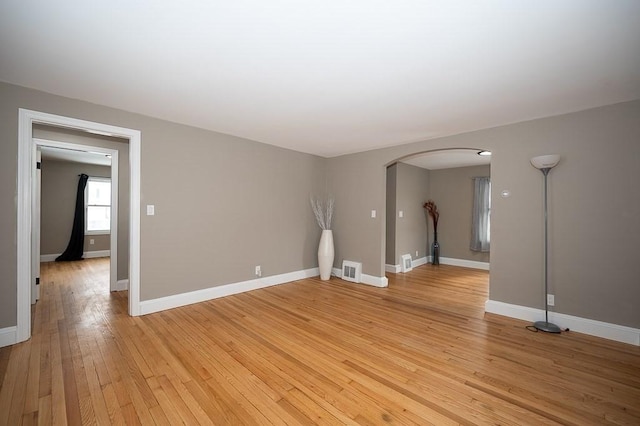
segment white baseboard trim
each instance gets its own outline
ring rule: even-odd
[[[439,262],[442,264],[485,270],[489,270],[490,263],[484,262],[480,262],[460,259],[441,257]],[[412,260],[412,267],[415,267],[430,263],[432,260],[431,256],[427,256],[420,258]],[[401,265],[397,265],[385,264],[385,271],[393,273],[401,273]]]
[[[89,258],[110,257],[110,250],[101,250],[99,251],[92,251],[84,252],[83,255],[84,258]],[[56,258],[62,254],[60,253],[56,254],[45,254],[40,256],[40,262],[50,262],[55,261]]]
[[[361,274],[361,279],[360,283],[382,288],[388,287],[388,279],[385,277],[379,277],[368,275],[369,274]],[[336,268],[332,268],[332,275],[337,276],[335,277],[342,278],[342,273],[341,269]]]
[[[93,258],[106,257],[110,257],[110,250],[102,250],[100,251],[94,251],[84,252],[83,255],[84,258]]]
[[[394,265],[389,264],[385,264],[385,272],[395,273],[399,273],[402,271],[402,267],[400,264]],[[423,265],[428,263],[428,258],[426,257],[416,259],[412,259],[412,267],[415,267]]]
[[[428,262],[427,257],[420,257],[422,258],[413,259],[412,262],[412,267],[416,267],[427,264]]]
[[[397,264],[398,265],[385,264],[385,270],[386,272],[395,273],[400,273],[401,271],[401,265]]]
[[[640,346],[640,329],[588,319],[555,312],[549,312],[549,321],[564,329],[568,328],[573,331],[620,342]],[[492,300],[488,300],[485,304],[485,312],[511,317],[532,322],[544,320],[545,310],[506,303]]]
[[[234,283],[209,288],[140,302],[140,314],[144,315],[165,310],[197,303],[218,298],[285,283],[307,278],[318,276],[319,272],[318,267],[310,269]]]
[[[440,264],[464,267],[477,269],[488,270],[490,269],[490,263],[486,262],[481,262],[462,259],[449,258],[445,257],[440,257]]]
[[[378,277],[365,274],[361,274],[361,282],[365,284],[377,287],[383,288],[388,287],[388,281],[387,277]]]
[[[15,344],[17,343],[17,329],[16,325],[11,327],[8,327],[0,329],[0,347],[3,347]]]
[[[116,284],[116,291],[121,291],[128,290],[129,286],[129,281],[128,279],[124,279],[122,280],[118,280]]]

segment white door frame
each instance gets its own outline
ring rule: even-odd
[[[111,198],[110,243],[110,291],[116,291],[118,287],[117,284],[117,257],[118,235],[118,185],[119,181],[118,168],[119,161],[118,154],[118,150],[90,145],[85,145],[34,138],[34,150],[40,147],[48,147],[95,153],[106,154],[111,156]],[[32,256],[38,256],[41,254],[32,247]],[[39,224],[33,223],[32,230],[39,230]],[[36,182],[34,180],[32,189],[36,189]],[[39,258],[33,262],[39,263]],[[32,208],[36,207],[32,204]]]
[[[141,131],[34,111],[20,108],[18,128],[18,189],[17,224],[17,308],[16,343],[28,340],[31,335],[31,317],[30,313],[31,289],[31,220],[32,198],[32,172],[31,167],[36,144],[33,140],[33,124],[41,124],[69,128],[99,134],[125,138],[129,140],[130,186],[130,200],[129,221],[130,225],[129,244],[129,314],[133,316],[140,315],[140,174],[141,152]]]
[[[39,276],[40,278],[40,239],[41,207],[41,170],[39,164],[41,161],[41,148],[36,146],[32,166],[32,230],[32,264],[31,287],[31,305],[35,304],[40,297]]]

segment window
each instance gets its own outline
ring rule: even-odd
[[[475,251],[486,252],[490,251],[490,222],[491,200],[491,187],[490,178],[485,177],[474,178],[474,196],[472,216],[472,232],[470,248]]]
[[[85,199],[86,212],[85,229],[85,234],[108,234],[110,231],[111,195],[111,181],[109,178],[89,177],[86,188]]]

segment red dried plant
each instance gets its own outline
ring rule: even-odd
[[[434,227],[434,232],[437,232],[437,226],[439,217],[439,213],[436,205],[434,201],[433,200],[429,200],[423,204],[423,206],[427,211],[430,217],[432,218]]]

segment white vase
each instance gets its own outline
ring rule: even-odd
[[[334,256],[334,252],[333,235],[331,230],[323,230],[320,241],[318,251],[318,259],[320,275],[320,280],[329,280],[333,266]]]

